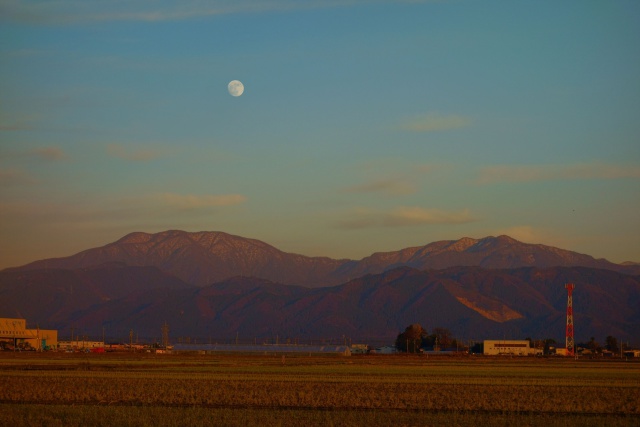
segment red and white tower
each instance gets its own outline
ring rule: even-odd
[[[575,285],[571,283],[567,283],[565,286],[568,295],[567,304],[566,331],[566,348],[568,356],[575,356],[574,343],[574,326],[572,300],[572,293]]]

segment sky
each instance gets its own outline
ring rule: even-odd
[[[628,1],[326,0],[179,0],[0,0],[0,269],[41,259],[66,256],[115,241],[133,231],[221,231],[266,242],[281,250],[311,256],[360,259],[370,254],[465,237],[480,238],[505,234],[524,242],[545,244],[619,262],[640,260],[640,2]],[[245,85],[244,93],[234,98],[227,90],[228,82],[238,79]]]

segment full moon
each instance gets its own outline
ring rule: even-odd
[[[243,83],[238,80],[232,80],[228,85],[228,90],[231,95],[235,97],[238,97],[242,95],[244,91],[244,87]]]

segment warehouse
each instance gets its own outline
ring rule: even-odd
[[[484,340],[484,355],[512,355],[523,356],[536,354],[536,349],[530,347],[530,342],[527,340]]]
[[[26,319],[8,318],[0,318],[0,342],[2,342],[2,348],[11,349],[31,349],[40,350],[55,349],[57,346],[58,335],[57,330],[33,329],[27,329],[26,324]]]

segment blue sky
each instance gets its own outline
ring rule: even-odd
[[[640,261],[640,3],[633,1],[318,1],[314,0],[154,1],[42,1],[0,0],[0,269],[103,245],[134,231],[158,232],[169,229],[222,231],[265,241],[287,252],[358,259],[375,252],[396,250],[440,240],[507,234],[522,241],[556,246],[615,261]],[[245,94],[234,98],[226,91],[229,80],[243,81]]]

